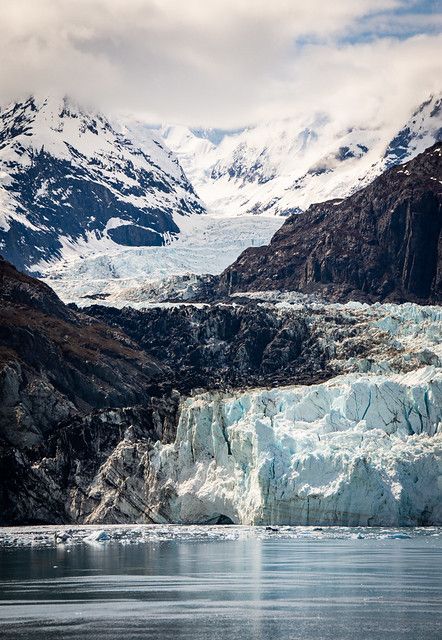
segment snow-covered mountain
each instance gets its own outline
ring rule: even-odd
[[[246,213],[284,215],[306,209],[312,203],[347,196],[370,182],[390,166],[409,160],[442,138],[442,99],[440,95],[431,97],[414,111],[406,123],[398,122],[396,127],[368,124],[355,126],[350,122],[343,127],[323,114],[315,114],[305,118],[293,118],[263,123],[245,130],[223,133],[192,130],[184,127],[164,126],[161,131],[162,137],[178,157],[197,192],[206,204],[209,210],[232,216]]]
[[[83,255],[120,246],[159,246],[179,233],[181,217],[204,212],[204,208],[176,158],[154,131],[144,131],[142,140],[132,141],[124,128],[111,122],[104,116],[79,106],[67,98],[30,97],[25,101],[12,104],[0,111],[0,253],[19,267],[38,270],[51,261],[71,255]]]
[[[31,98],[0,111],[0,252],[17,266],[42,274],[65,300],[82,300],[84,295],[109,294],[112,300],[129,287],[137,300],[141,285],[183,274],[221,273],[246,247],[266,244],[283,221],[280,216],[306,209],[311,203],[343,197],[364,186],[390,166],[409,159],[442,137],[442,99],[435,96],[420,106],[404,125],[389,127],[339,125],[323,115],[267,122],[248,129],[227,131],[170,126],[156,127],[128,117],[111,121],[66,99]],[[192,215],[208,211],[209,215]]]

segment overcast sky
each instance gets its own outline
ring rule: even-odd
[[[67,94],[107,111],[141,113],[152,122],[172,122],[198,126],[237,127],[268,119],[318,111],[325,111],[344,120],[350,115],[359,120],[400,118],[430,93],[441,90],[442,64],[442,20],[439,0],[404,0],[0,0],[0,97],[2,103],[33,93],[57,92]]]

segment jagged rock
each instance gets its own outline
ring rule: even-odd
[[[273,307],[264,307],[251,302],[244,304],[216,304],[208,306],[186,305],[169,308],[155,308],[137,311],[128,307],[117,309],[95,305],[84,310],[101,321],[121,329],[143,348],[167,365],[176,374],[173,385],[185,394],[196,388],[216,388],[228,386],[251,386],[329,378],[333,371],[328,365],[328,356],[309,329],[307,319],[303,313],[282,315]]]
[[[127,336],[66,307],[47,286],[19,272],[7,262],[0,258],[0,437],[15,445],[30,446],[40,441],[44,434],[48,434],[63,420],[70,416],[86,413],[94,408],[126,406],[138,403],[167,380],[167,370],[152,358],[139,351]]]
[[[49,438],[36,447],[22,451],[10,444],[0,441],[0,493],[1,499],[0,522],[49,522],[129,522],[139,520],[148,521],[149,505],[146,497],[147,487],[144,480],[145,455],[158,439],[168,443],[175,437],[179,394],[173,394],[166,398],[147,398],[144,407],[110,409],[92,412],[85,416],[77,415],[61,423]]]
[[[361,300],[372,301],[378,300],[435,302],[442,300],[442,255],[441,240],[442,214],[441,204],[442,194],[442,144],[438,143],[407,164],[388,170],[367,187],[342,201],[331,201],[311,206],[305,213],[290,217],[272,239],[268,246],[246,249],[236,262],[222,274],[220,288],[222,292],[273,290],[314,292],[331,301]]]
[[[338,373],[350,371],[407,371],[426,365],[441,366],[436,346],[440,343],[441,319],[438,307],[423,308],[416,305],[383,305],[367,306],[359,304],[330,305],[305,299],[290,301],[290,296],[261,297],[234,297],[229,301],[207,305],[180,305],[136,310],[129,308],[117,309],[95,305],[84,310],[95,318],[124,332],[142,349],[147,350],[173,372],[173,386],[186,394],[199,387],[204,389],[263,386],[323,381]]]

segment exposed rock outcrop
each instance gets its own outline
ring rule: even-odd
[[[70,416],[83,415],[96,408],[129,406],[142,402],[151,391],[160,392],[160,385],[168,379],[167,370],[154,359],[139,351],[127,336],[84,315],[67,308],[47,286],[19,272],[7,262],[0,258],[0,437],[13,445],[30,446],[39,442],[61,422]]]
[[[174,386],[185,394],[196,388],[249,387],[270,384],[283,384],[289,381],[310,381],[329,378],[333,371],[328,365],[329,356],[308,326],[306,314],[300,312],[293,314],[281,314],[272,306],[265,307],[247,300],[244,304],[185,305],[169,308],[156,308],[138,311],[127,307],[120,309],[98,306],[89,307],[85,311],[101,321],[116,327],[125,332],[137,344],[167,365],[174,374]]]
[[[268,246],[246,249],[236,262],[224,272],[221,278],[221,292],[228,293],[244,291],[279,290],[314,292],[331,301],[363,300],[368,301],[405,301],[436,302],[442,300],[442,184],[442,143],[437,143],[408,163],[388,170],[364,189],[341,201],[331,201],[311,206],[305,213],[291,216],[274,236]]]
[[[148,467],[148,453],[158,438],[167,443],[175,437],[179,394],[172,394],[167,398],[146,398],[144,406],[94,411],[86,415],[77,415],[59,424],[57,430],[43,443],[31,449],[20,450],[0,441],[0,494],[1,498],[0,523],[103,522],[120,522],[149,521],[148,487],[145,480]]]

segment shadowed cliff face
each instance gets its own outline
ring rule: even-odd
[[[407,164],[389,170],[364,189],[342,201],[331,201],[311,206],[304,214],[291,216],[275,235],[268,246],[247,249],[222,275],[220,289],[223,293],[266,290],[298,291],[318,294],[331,301],[363,300],[370,302],[384,300],[402,302],[407,301],[436,302],[442,300],[442,243],[441,238],[442,216],[441,204],[442,198],[442,144],[438,143]]]
[[[142,350],[122,332],[65,306],[48,286],[21,273],[0,257],[0,524],[83,521],[99,507],[102,519],[124,519],[125,505],[132,500],[142,507],[142,496],[132,495],[124,482],[115,495],[115,505],[111,514],[97,493],[85,496],[86,488],[93,484],[96,475],[123,439],[133,438],[141,452],[154,440],[170,441],[174,436],[179,395],[171,390],[172,373]],[[122,472],[131,475],[136,472],[134,464],[121,462]],[[114,471],[108,486],[119,483]]]
[[[150,392],[159,393],[161,384],[168,379],[167,370],[152,358],[137,349],[127,336],[66,307],[46,285],[17,271],[8,263],[0,259],[0,437],[17,446],[30,446],[39,442],[62,421],[72,416],[85,414],[93,409],[134,405],[143,401]]]
[[[99,320],[116,327],[127,334],[142,349],[147,350],[174,372],[174,387],[186,394],[196,388],[212,389],[227,387],[250,387],[264,385],[311,382],[328,378],[333,373],[328,363],[329,357],[314,334],[309,328],[306,315],[302,313],[288,315],[280,314],[273,306],[264,307],[250,301],[242,304],[224,303],[200,306],[184,305],[171,308],[155,308],[139,311],[129,308],[117,309],[95,305],[84,310]]]

